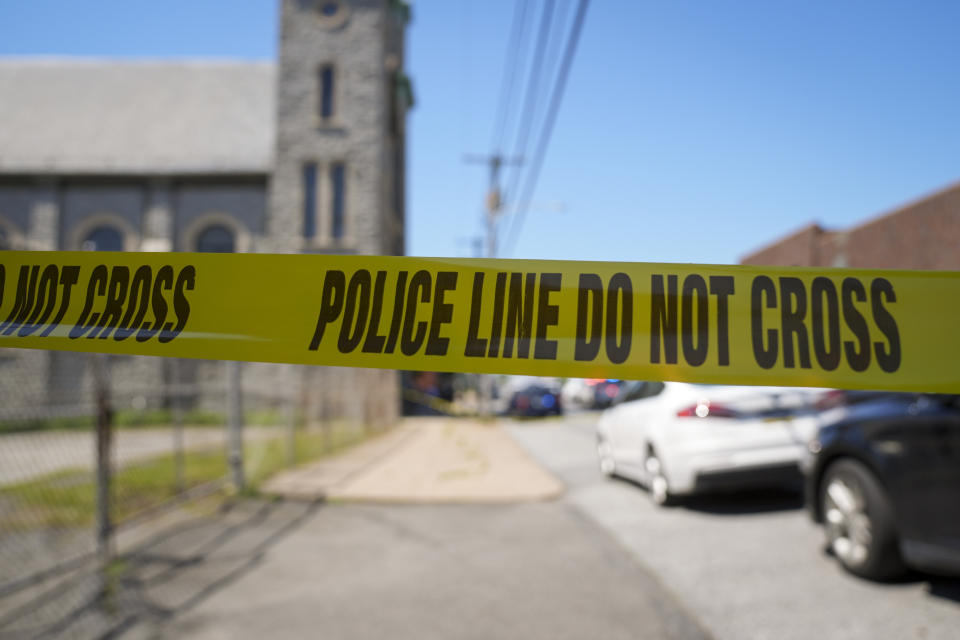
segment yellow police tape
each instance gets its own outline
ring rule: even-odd
[[[0,266],[0,346],[179,357],[462,372],[519,374],[945,392],[960,392],[960,273],[665,264],[313,255],[47,252],[2,252]]]

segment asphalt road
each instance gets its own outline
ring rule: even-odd
[[[244,518],[214,528],[231,532],[228,536],[211,531],[165,538],[145,552],[139,593],[149,598],[151,612],[161,608],[179,615],[137,627],[131,637],[152,637],[152,631],[170,638],[310,638],[418,640],[521,638],[525,640],[648,639],[704,640],[708,638],[662,586],[593,523],[562,501],[505,505],[324,505],[300,519],[297,503],[273,503],[268,517]],[[168,575],[159,582],[149,564],[159,558],[168,566],[183,567],[182,576]],[[259,544],[270,539],[285,520],[293,524],[277,543]],[[250,571],[235,571],[238,560]],[[199,549],[213,557],[202,559]]]
[[[596,415],[576,414],[562,421],[524,422],[511,427],[510,431],[532,456],[560,477],[568,487],[564,500],[602,528],[660,580],[717,640],[816,638],[820,640],[858,638],[943,640],[960,638],[960,581],[916,575],[895,584],[875,584],[845,574],[823,551],[823,533],[806,519],[797,496],[780,493],[758,493],[746,496],[703,498],[675,508],[656,508],[642,489],[628,482],[604,479],[596,468],[593,425]]]

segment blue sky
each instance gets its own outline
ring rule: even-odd
[[[726,263],[813,220],[832,228],[852,225],[960,180],[960,39],[960,3],[948,2],[667,2],[593,0],[531,210],[507,257]],[[489,153],[513,6],[505,0],[416,1],[408,35],[408,66],[418,101],[410,120],[408,230],[408,252],[415,255],[465,256],[474,253],[469,239],[482,233],[481,207],[486,181],[485,169],[462,162],[465,153]],[[102,0],[92,3],[0,0],[0,55],[54,54],[129,57],[198,57],[272,59],[276,50],[276,4],[271,0],[193,0]],[[557,0],[565,19],[572,15],[575,0]]]

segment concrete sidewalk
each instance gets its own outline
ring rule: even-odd
[[[553,499],[562,494],[563,488],[560,482],[530,459],[506,432],[497,423],[486,423],[459,418],[421,418],[406,420],[389,433],[340,454],[304,467],[279,474],[265,485],[264,492],[289,498],[398,503],[509,503]]]

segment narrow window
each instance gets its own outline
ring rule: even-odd
[[[398,75],[395,71],[389,76],[387,90],[387,94],[389,97],[389,130],[391,135],[396,136],[399,134],[399,123],[400,115],[398,105],[399,81]]]
[[[317,167],[315,163],[306,163],[303,168],[303,175],[302,179],[303,187],[303,233],[305,238],[313,238],[316,234],[316,183]]]
[[[331,231],[333,239],[342,239],[344,235],[345,211],[345,167],[341,162],[330,166],[331,196],[331,218],[332,226]]]
[[[319,99],[319,114],[321,119],[325,121],[331,119],[334,115],[334,69],[332,65],[325,65],[320,68],[319,77],[320,84]]]
[[[405,161],[405,149],[403,140],[398,138],[394,143],[393,189],[394,203],[394,213],[402,218],[405,208],[405,193],[404,189]]]

